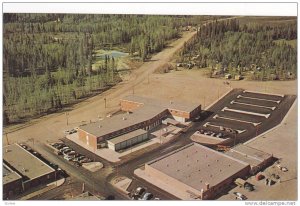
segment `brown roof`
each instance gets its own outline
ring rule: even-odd
[[[192,143],[161,157],[154,160],[148,163],[148,165],[168,175],[173,178],[178,180],[198,190],[205,189],[205,183],[209,183],[211,187],[218,184],[224,180],[240,171],[248,166],[248,164],[238,160],[219,152],[213,150],[207,147],[194,143]]]

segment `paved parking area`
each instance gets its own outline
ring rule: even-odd
[[[274,127],[280,123],[297,97],[294,95],[268,94],[259,93],[247,91],[240,89],[234,89],[209,109],[208,110],[211,114],[208,118],[199,125],[198,129],[200,130],[211,131],[215,133],[222,133],[227,137],[232,139],[231,143],[235,144],[244,142]]]

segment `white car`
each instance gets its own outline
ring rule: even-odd
[[[233,192],[233,194],[237,197],[235,198],[241,200],[245,200],[248,198],[246,196],[238,192]]]
[[[64,158],[65,159],[68,161],[70,161],[74,158],[67,155],[65,155]]]

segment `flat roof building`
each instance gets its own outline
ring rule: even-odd
[[[54,179],[55,174],[55,170],[37,157],[22,147],[18,144],[14,144],[12,145],[8,145],[3,148],[3,159],[5,166],[15,173],[21,177],[22,181],[22,190],[24,191],[30,188],[41,184],[46,183]],[[12,191],[3,191],[6,194]]]
[[[115,115],[111,117],[104,118],[103,120],[80,126],[78,130],[78,137],[81,142],[92,149],[97,149],[109,146],[108,145],[108,139],[112,144],[112,139],[139,129],[142,129],[147,131],[161,124],[163,119],[171,116],[180,122],[184,122],[198,115],[201,110],[201,105],[197,104],[183,104],[172,102],[168,103],[166,102],[138,96],[130,96],[123,98],[120,102],[121,110],[127,112],[127,113]]]
[[[162,185],[167,185],[171,188],[175,188],[183,193],[189,194],[191,198],[189,199],[212,199],[237,178],[245,176],[249,171],[249,164],[219,152],[213,150],[207,147],[194,143],[192,143],[170,153],[156,159],[145,164],[145,174],[151,179],[160,180]]]
[[[273,161],[274,160],[273,155],[267,153],[242,144],[240,144],[230,149],[226,154],[227,155],[245,162],[249,164],[251,168],[250,173],[254,174],[270,165]]]

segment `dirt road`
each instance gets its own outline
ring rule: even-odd
[[[159,67],[170,61],[175,52],[179,50],[183,45],[187,41],[197,32],[185,32],[181,39],[176,40],[165,49],[152,57],[151,60],[145,63],[138,69],[133,71],[130,79],[126,82],[122,82],[109,90],[99,95],[82,102],[78,104],[69,112],[68,116],[64,113],[48,115],[48,116],[36,121],[29,126],[23,128],[16,131],[10,132],[7,136],[10,143],[23,141],[27,141],[33,138],[35,142],[41,141],[45,142],[46,141],[55,140],[63,135],[63,131],[66,129],[75,127],[85,122],[96,121],[99,117],[103,117],[110,112],[116,110],[118,107],[119,99],[125,95],[132,94],[135,86],[136,88],[142,82]],[[104,101],[105,97],[107,100],[107,108],[105,108]],[[4,135],[3,143],[6,145],[7,141]],[[68,126],[67,123],[67,119],[68,117]]]

